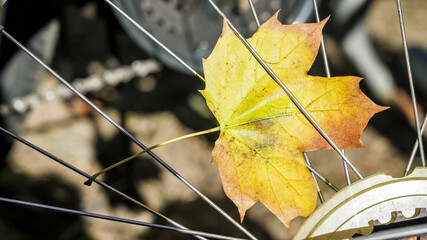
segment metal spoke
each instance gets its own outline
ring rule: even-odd
[[[336,192],[340,191],[339,190],[338,188],[322,175],[315,169],[310,165],[307,165],[307,168],[320,179],[332,189]]]
[[[319,198],[319,199],[321,203],[325,202],[325,200],[318,183],[315,173],[311,172],[312,175],[314,180],[315,180],[316,185]],[[251,7],[252,11],[253,14],[258,27],[258,29],[260,25],[258,19],[255,8],[254,7],[252,0],[249,0],[249,3]],[[306,165],[310,166],[311,168],[311,164],[307,153],[303,152],[303,158],[305,159]]]
[[[311,171],[310,171],[316,184],[318,195],[319,199],[321,203],[324,203],[325,201],[323,194],[321,191],[316,175]],[[309,159],[308,154],[305,152],[303,152],[303,157],[307,166],[311,167],[311,163]]]
[[[325,199],[319,185],[317,180],[315,176],[313,176],[315,180],[317,190],[320,203],[323,204],[325,201]]]
[[[323,39],[323,34],[321,37],[321,45],[322,53],[324,64],[326,74],[329,79],[331,76],[326,52]],[[313,5],[315,10],[315,14],[317,22],[320,22],[320,20],[318,12],[317,5],[315,0],[313,0]],[[311,166],[310,160],[307,153],[303,153],[304,158],[307,165]],[[318,190],[319,198],[320,198],[322,203],[325,201],[323,200],[322,202],[323,195],[320,190],[319,186],[317,186]],[[312,173],[316,183],[318,185],[317,179],[316,178],[313,173]],[[347,166],[344,160],[343,162],[345,167],[347,167]],[[348,168],[347,171],[348,173]]]
[[[322,33],[321,40],[321,47],[322,55],[324,63],[324,65],[327,77],[329,78],[331,77],[329,65],[327,55],[325,46],[323,36],[323,34]],[[317,5],[316,0],[312,0],[314,8],[315,17],[317,22],[320,22],[320,19]]]
[[[326,49],[324,42],[323,34],[322,33],[321,40],[321,48],[324,65],[326,75],[329,79],[331,76],[330,69],[327,56]],[[344,171],[347,183],[349,186],[351,183],[351,181],[349,173],[348,165],[344,160],[343,163]],[[312,0],[315,12],[315,17],[317,22],[320,22],[320,20],[317,3],[316,0]],[[343,154],[345,154],[345,152],[346,151],[342,150]]]
[[[169,54],[177,61],[189,71],[197,77],[201,79],[201,81],[205,79],[180,58],[177,55],[164,45],[157,39],[139,24],[126,13],[113,3],[109,0],[103,0],[108,4],[121,15],[125,18],[133,25],[146,35],[148,37],[165,51]]]
[[[350,161],[342,152],[334,142],[320,126],[306,109],[302,105],[291,92],[278,77],[267,64],[259,55],[253,48],[237,30],[234,26],[225,15],[212,0],[206,0],[211,4],[215,11],[225,19],[232,30],[256,59],[261,65],[265,70],[276,82],[286,93],[290,99],[304,116],[311,124],[322,136],[352,169],[361,180],[363,177],[353,164]]]
[[[101,219],[129,224],[161,229],[171,231],[173,231],[185,234],[193,235],[197,235],[216,239],[235,240],[240,238],[229,237],[216,234],[209,233],[198,231],[191,230],[187,229],[182,229],[163,225],[144,222],[140,221],[121,218],[93,213],[64,208],[49,205],[41,204],[19,200],[12,199],[8,198],[0,197],[0,201],[8,203],[33,207],[61,212],[76,215],[89,217]]]
[[[326,75],[329,79],[331,77],[328,60],[325,47],[323,38],[323,34],[322,33],[321,40],[321,47],[324,64]],[[315,12],[316,21],[320,23],[320,19],[317,6],[316,0],[313,0],[313,4]],[[344,166],[344,170],[347,177],[348,171],[348,167],[346,162],[344,160],[343,162]],[[304,158],[306,159],[306,164],[307,162],[310,166],[310,161],[308,155],[306,154],[304,154]],[[316,182],[317,184],[317,179]]]
[[[415,120],[417,133],[418,137],[418,141],[420,146],[419,151],[420,149],[420,153],[422,164],[422,166],[425,166],[425,158],[423,145],[422,138],[422,134],[418,112],[417,104],[414,87],[412,74],[411,67],[408,50],[408,46],[407,42],[404,22],[403,18],[403,14],[401,4],[401,0],[396,0],[397,7],[402,38],[405,57],[408,75],[410,89],[413,106]]]
[[[344,161],[343,160],[343,165],[344,169],[345,177],[347,185],[350,185],[351,183],[350,172],[349,174],[348,164]],[[345,152],[346,151],[342,150],[343,154],[345,154]]]
[[[0,126],[0,131],[1,131],[10,137],[18,141],[40,153],[55,161],[60,164],[84,177],[89,179],[90,175],[69,163],[65,161],[45,150],[28,141],[17,135]],[[143,208],[153,214],[157,216],[162,218],[178,228],[187,229],[187,228],[147,206],[133,198],[127,195],[107,184],[97,179],[93,181],[102,187],[111,191],[117,194],[123,198]],[[198,236],[194,236],[198,238],[205,240],[205,238]]]
[[[3,27],[0,27],[0,31],[10,40],[40,64],[54,76],[62,83],[71,90],[96,111],[120,131],[124,134],[140,147],[141,149],[145,150],[148,148],[143,144],[125,129],[110,117],[86,97],[78,91],[69,83],[51,68],[36,56],[24,46],[4,30]],[[250,239],[257,239],[253,235],[240,224],[231,217],[206,196],[202,193],[164,161],[151,151],[146,152],[167,170],[194,192],[214,209],[240,230],[247,235]]]
[[[418,140],[416,140],[412,151],[403,176],[407,176],[408,175],[411,168],[417,151],[419,146],[419,144]],[[427,124],[427,113],[424,118],[423,124],[422,124],[421,128],[421,132],[424,132],[425,128]]]
[[[318,194],[319,199],[321,203],[324,203],[325,201],[323,194],[321,191],[320,187],[318,183],[317,178],[315,174],[316,173],[311,172],[311,173],[316,184],[316,186]],[[260,25],[258,19],[252,0],[249,0],[249,3],[252,9],[252,12],[253,14],[258,27],[258,29]],[[306,165],[307,165],[311,167],[311,164],[307,153],[305,152],[303,152],[303,157],[305,161]]]
[[[252,13],[253,16],[255,21],[258,28],[260,27],[260,22],[257,15],[256,10],[255,8],[252,0],[248,0]]]

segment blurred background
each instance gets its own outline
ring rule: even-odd
[[[178,136],[215,127],[217,124],[198,91],[204,88],[203,82],[193,76],[109,7],[104,1],[80,0],[49,0],[31,1],[15,0],[6,2],[1,9],[0,22],[8,33],[24,44],[146,145],[150,146]],[[382,171],[396,177],[402,175],[416,137],[405,64],[395,1],[391,0],[363,1],[332,1],[319,1],[321,19],[332,14],[325,28],[325,41],[332,75],[356,75],[365,78],[361,86],[365,93],[379,104],[391,106],[389,110],[375,116],[361,138],[368,148],[348,151],[349,157],[365,176]],[[83,170],[92,174],[139,151],[138,147],[66,89],[37,63],[2,36],[0,42],[0,125]],[[150,222],[167,224],[154,216],[95,185],[88,187],[83,184],[85,179],[38,153],[0,133],[0,196]],[[165,215],[192,229],[241,237],[245,237],[179,181],[147,156],[143,156],[103,175],[102,180]],[[115,0],[114,2],[201,74],[201,59],[208,56],[220,34],[222,21],[206,1],[180,0]],[[12,239],[186,239],[190,237],[181,234],[75,216],[44,210],[0,203],[0,235]],[[155,150],[157,154],[234,218],[238,219],[237,209],[223,192],[216,164],[210,164],[211,152],[217,133],[178,142]],[[424,118],[427,88],[427,27],[427,2],[423,0],[403,1],[403,9],[420,114]],[[300,218],[293,221],[289,233],[279,221],[260,204],[256,204],[248,213],[242,224],[260,239],[290,239],[304,219]],[[254,1],[262,23],[280,9],[280,20],[286,23],[314,21],[312,1],[273,0],[269,1]],[[232,1],[216,1],[247,38],[257,30],[247,0]],[[314,166],[339,187],[346,186],[340,158],[330,151],[310,153]],[[326,76],[320,54],[309,74]],[[327,197],[333,194],[322,185]]]

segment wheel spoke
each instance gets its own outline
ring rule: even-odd
[[[34,144],[11,132],[7,130],[0,126],[0,131],[12,138],[20,142],[38,152],[57,162],[58,163],[71,170],[88,179],[90,178],[90,175],[69,163],[63,160],[49,152],[39,147]],[[171,219],[156,211],[147,206],[133,198],[105,183],[96,179],[93,181],[102,187],[111,191],[117,194],[123,198],[143,208],[153,214],[167,221],[173,225],[179,228],[183,229],[187,229],[187,228],[178,223]],[[194,236],[200,239],[205,239],[205,238],[198,236]]]
[[[329,79],[331,76],[330,69],[328,59],[324,42],[323,34],[322,33],[321,40],[321,49],[326,75]],[[351,183],[351,181],[349,173],[348,164],[343,159],[343,163],[344,171],[345,175],[347,184],[350,185]],[[316,0],[312,0],[314,9],[315,17],[317,22],[320,22],[320,19],[318,10],[317,1]],[[342,154],[346,154],[344,150],[340,150],[344,153]]]
[[[151,34],[144,28],[133,19],[126,13],[113,3],[109,0],[103,0],[108,4],[122,16],[125,18],[133,25],[142,32],[148,37],[156,44],[159,46],[170,55],[183,66],[195,76],[199,78],[204,81],[204,78],[191,67],[186,63],[167,47]]]
[[[260,24],[259,19],[257,15],[256,10],[255,8],[252,0],[248,0],[249,6],[250,4],[251,11],[255,21],[258,28],[260,27]]]
[[[0,24],[0,30],[3,34],[5,36],[40,64],[54,76],[62,83],[71,90],[96,111],[121,132],[124,134],[140,147],[141,149],[145,150],[148,148],[136,138],[104,112],[85,96],[82,94],[68,82],[35,55],[3,29],[3,28]],[[215,203],[202,193],[182,176],[170,166],[155,154],[151,151],[146,152],[156,161],[183,183],[207,203],[215,210],[223,216],[230,222],[244,233],[251,239],[257,239],[253,235],[240,224],[231,217],[223,210],[215,204]]]
[[[135,225],[143,226],[153,228],[157,228],[165,230],[179,232],[185,234],[202,236],[210,238],[218,239],[231,240],[236,240],[240,238],[235,238],[226,236],[198,231],[173,227],[145,222],[121,218],[93,213],[64,208],[48,205],[18,200],[8,198],[0,197],[0,201],[8,203],[33,207],[61,212],[76,215],[107,220]]]
[[[417,151],[419,146],[419,142],[420,141],[416,140],[412,151],[408,162],[404,173],[403,176],[407,176],[408,175],[413,163]],[[427,113],[424,118],[424,120],[421,128],[421,132],[424,132],[425,128],[427,124]]]
[[[316,186],[318,194],[319,199],[321,203],[324,203],[325,201],[324,197],[319,185],[316,174],[312,171],[310,170],[314,168],[312,168],[310,160],[307,153],[305,152],[303,152],[303,157],[305,161],[305,164],[309,167],[310,167],[309,169],[311,173],[316,184]]]
[[[419,147],[420,154],[422,163],[422,166],[425,166],[425,158],[423,145],[422,138],[422,130],[421,130],[419,117],[416,98],[415,93],[412,74],[411,67],[408,50],[408,46],[406,37],[405,26],[403,18],[403,12],[401,4],[401,0],[396,0],[400,26],[404,52],[407,70],[408,76],[411,95],[413,106],[415,120],[415,124],[417,132]]]
[[[241,41],[265,70],[275,81],[286,93],[290,99],[304,116],[310,123],[322,136],[352,169],[357,176],[361,179],[364,178],[351,162],[342,152],[329,136],[327,134],[315,120],[311,115],[302,105],[279,78],[246,40],[237,30],[234,26],[225,15],[212,0],[207,0],[219,15],[225,19],[232,30]]]
[[[340,191],[339,190],[338,188],[322,175],[315,169],[311,166],[311,164],[306,162],[307,167],[311,172],[313,174],[323,181],[326,184],[333,190],[336,192]],[[303,153],[304,159],[306,160],[309,159],[305,157],[306,153]]]

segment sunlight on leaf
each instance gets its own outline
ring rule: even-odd
[[[302,152],[331,148],[330,146],[297,109],[285,93],[266,72],[225,23],[223,28],[223,32],[210,56],[203,61],[206,84],[205,89],[201,91],[220,126],[220,138],[216,141],[212,156],[213,161],[218,164],[225,193],[237,205],[242,221],[247,210],[259,200],[288,227],[291,220],[298,216],[309,216],[316,207],[317,195],[315,183],[302,158]],[[319,49],[322,29],[327,19],[319,23],[305,24],[283,25],[278,21],[277,14],[260,27],[258,31],[248,41],[303,105],[326,132],[340,148],[352,148],[363,147],[360,137],[370,118],[376,113],[386,109],[375,104],[363,94],[359,88],[360,78],[351,76],[327,78],[307,75]]]

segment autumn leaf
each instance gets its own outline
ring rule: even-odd
[[[270,210],[288,227],[291,220],[298,216],[309,216],[315,208],[317,196],[315,183],[302,158],[302,152],[332,148],[305,118],[285,93],[266,72],[224,22],[223,32],[210,56],[202,61],[207,85],[201,92],[219,123],[219,127],[186,135],[160,143],[114,164],[91,176],[84,184],[89,185],[100,175],[154,149],[180,140],[213,132],[220,130],[220,136],[213,149],[212,160],[218,164],[225,193],[237,205],[242,221],[247,210],[259,200]],[[360,91],[359,87],[360,78],[351,76],[328,78],[313,76],[307,74],[317,54],[321,38],[321,32],[327,19],[319,23],[307,24],[282,25],[277,19],[277,14],[260,27],[256,33],[248,41],[332,139],[341,149],[363,147],[360,137],[370,118],[376,113],[386,109],[375,104]]]
[[[210,56],[202,61],[207,85],[201,92],[220,125],[220,138],[216,141],[211,159],[218,164],[225,193],[237,206],[242,221],[247,210],[259,200],[272,212],[288,227],[291,220],[298,216],[309,216],[316,207],[317,194],[314,180],[305,165],[302,156],[302,152],[331,148],[328,144],[299,111],[284,92],[267,73],[224,22],[223,32]],[[284,25],[277,21],[277,13],[261,27],[248,41],[326,132],[340,148],[355,148],[364,146],[360,139],[361,134],[371,117],[376,113],[385,109],[375,104],[363,94],[359,88],[360,78],[351,76],[327,78],[307,75],[319,49],[322,29],[328,19],[319,23]]]

